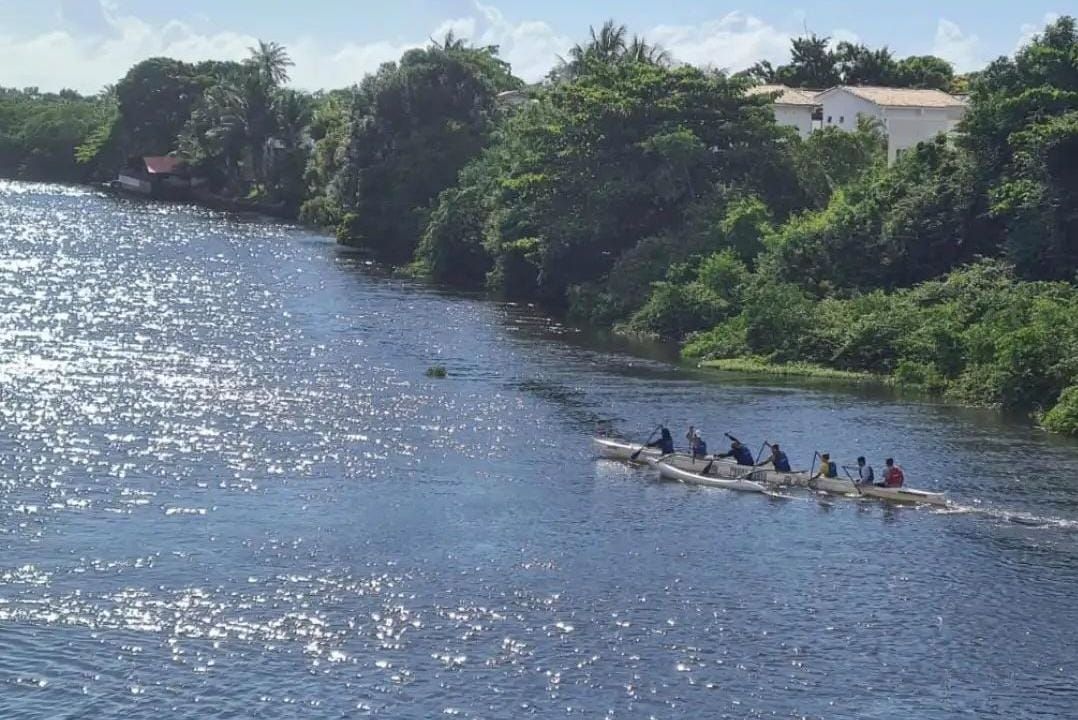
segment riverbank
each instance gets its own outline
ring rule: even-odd
[[[845,371],[805,362],[781,363],[772,363],[758,357],[747,357],[710,360],[698,363],[698,367],[727,372],[733,372],[745,374],[829,379],[860,383],[869,383],[890,386],[897,384],[892,377],[863,372]]]
[[[191,207],[150,205],[49,186],[7,188],[0,182],[0,215],[7,223],[0,270],[0,390],[5,473],[0,485],[0,640],[4,648],[0,717],[90,716],[104,720],[164,720],[203,716],[566,717],[858,716],[865,713],[944,720],[959,714],[1065,717],[1072,706],[1078,575],[1078,447],[1002,417],[898,400],[869,386],[744,382],[633,354],[585,331],[574,333],[528,305],[509,305],[386,277],[358,255],[291,223],[248,222]],[[717,446],[724,430],[753,443],[777,439],[798,466],[824,448],[840,459],[895,457],[916,486],[947,491],[958,503],[998,513],[910,510],[867,503],[780,502],[660,481],[654,474],[597,459],[590,438],[602,419],[642,440],[659,421],[681,429],[694,422]],[[863,671],[871,663],[890,670],[886,688]],[[434,363],[448,368],[445,380],[423,377]]]

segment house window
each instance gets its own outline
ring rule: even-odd
[[[896,150],[896,160],[901,159],[907,151],[909,149],[905,148],[899,148],[897,149]]]
[[[828,116],[827,119],[827,123],[829,124],[833,124],[833,116]]]
[[[844,116],[840,116],[839,120],[839,124],[844,124],[845,119]]]

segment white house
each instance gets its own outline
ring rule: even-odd
[[[938,90],[908,89],[865,86],[839,86],[817,94],[814,99],[822,109],[822,125],[852,131],[856,129],[859,117],[870,117],[880,120],[888,137],[888,160],[891,164],[906,150],[943,133],[951,133],[966,114],[967,108],[965,101]]]
[[[766,84],[753,87],[746,92],[750,95],[776,95],[773,105],[776,122],[781,125],[795,127],[803,139],[808,137],[814,129],[818,129],[818,124],[814,125],[814,116],[817,112],[819,106],[816,99],[817,91],[793,88],[782,85]]]

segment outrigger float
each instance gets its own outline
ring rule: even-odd
[[[788,473],[762,468],[748,468],[728,459],[696,457],[681,452],[663,456],[657,449],[596,437],[594,441],[602,458],[655,467],[663,478],[689,484],[782,497],[774,492],[779,487],[805,488],[833,495],[865,497],[899,503],[945,506],[949,503],[945,494],[909,488],[890,488],[858,484],[851,480],[834,478],[819,478],[813,482],[811,471],[797,470]]]

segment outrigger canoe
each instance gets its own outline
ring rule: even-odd
[[[941,506],[947,506],[948,500],[945,493],[939,492],[933,492],[910,488],[898,488],[880,487],[873,485],[856,485],[852,480],[820,478],[809,485],[815,489],[832,494],[847,495],[857,495],[895,502]]]
[[[680,469],[660,459],[649,458],[648,463],[657,469],[663,478],[688,484],[719,488],[734,491],[758,493],[769,493],[768,489],[764,484],[745,478],[736,478],[730,479],[704,475]]]
[[[727,459],[696,458],[684,453],[663,456],[659,450],[602,438],[594,438],[600,454],[603,458],[656,466],[665,477],[689,483],[752,492],[768,492],[768,487],[782,486],[811,487],[816,490],[837,495],[858,495],[892,502],[945,506],[949,503],[945,494],[909,488],[886,488],[866,485],[857,487],[852,480],[836,478],[820,478],[810,483],[811,474],[806,471],[782,472],[759,468],[752,470]],[[634,461],[632,457],[637,450],[641,452]],[[681,472],[680,478],[674,475]]]
[[[710,457],[695,457],[685,453],[677,453],[663,457],[660,451],[654,448],[649,448],[604,438],[593,438],[601,456],[608,459],[645,464],[652,460],[662,457],[665,464],[681,470],[696,474],[703,474],[707,470],[706,475],[730,479],[743,477],[751,472],[751,480],[758,483],[776,486],[806,486],[811,476],[807,471],[797,471],[786,473],[764,468],[754,469],[736,464],[733,460]],[[633,456],[639,450],[639,454],[634,461]]]

